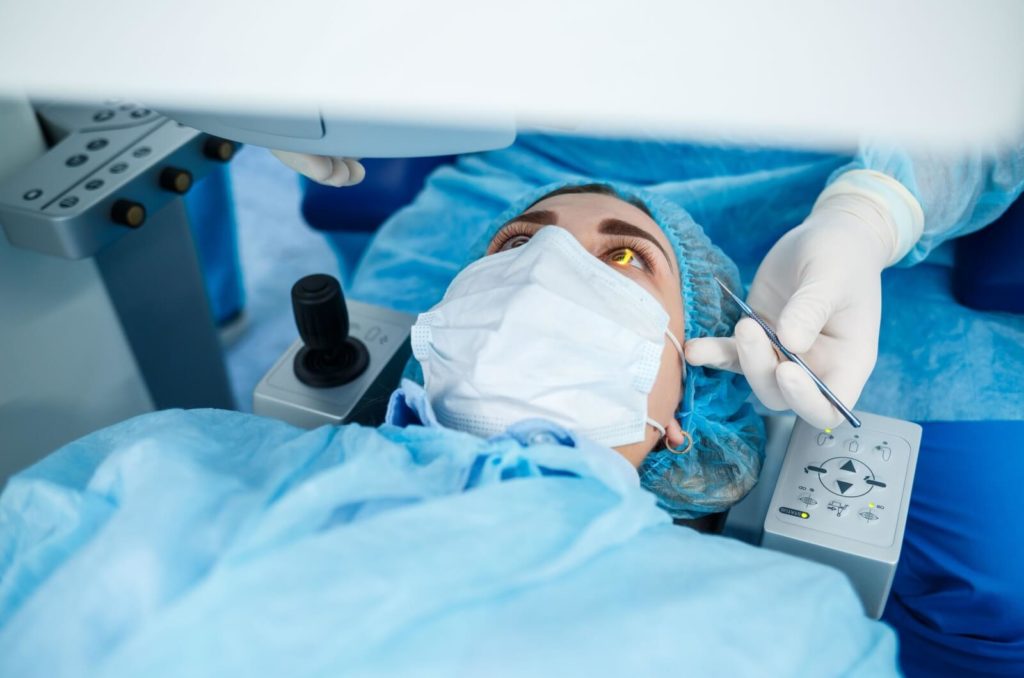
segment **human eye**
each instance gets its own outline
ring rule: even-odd
[[[623,242],[617,242],[613,244],[606,251],[605,259],[610,264],[619,268],[632,268],[645,273],[653,273],[655,269],[653,254],[649,245],[641,240],[631,240]]]
[[[522,222],[514,222],[508,224],[501,228],[493,238],[488,248],[487,254],[492,254],[511,250],[520,247],[528,242],[537,229],[535,225]]]

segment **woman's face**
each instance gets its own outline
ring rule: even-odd
[[[506,223],[493,238],[488,249],[487,255],[521,246],[544,225],[556,225],[568,231],[594,256],[619,273],[638,283],[660,302],[669,315],[668,329],[681,343],[684,336],[684,318],[678,266],[672,247],[658,225],[642,210],[618,198],[594,193],[553,195],[529,207],[527,211]],[[682,365],[680,356],[670,342],[666,340],[656,381],[648,397],[648,416],[666,427],[670,444],[677,447],[684,441],[674,414],[681,399]],[[645,441],[615,448],[637,467],[660,440],[660,432],[647,425]]]

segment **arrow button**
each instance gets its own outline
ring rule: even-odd
[[[840,480],[836,482],[841,494],[845,494],[852,486],[852,483],[845,482],[845,481]]]
[[[840,468],[845,471],[850,472],[856,472],[856,468],[851,460],[847,460],[845,464],[843,464]]]

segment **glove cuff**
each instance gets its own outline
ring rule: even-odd
[[[880,172],[872,170],[852,170],[842,174],[821,193],[814,206],[815,211],[827,201],[838,196],[854,195],[868,200],[878,208],[885,224],[891,232],[892,244],[889,258],[885,265],[890,266],[901,260],[914,246],[922,235],[924,226],[924,216],[922,208],[911,192],[897,180]]]

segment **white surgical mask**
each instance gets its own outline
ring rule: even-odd
[[[655,298],[642,287],[591,255],[567,230],[551,226],[542,228],[525,245],[475,261],[454,279],[441,302],[418,318],[411,335],[412,350],[423,369],[427,396],[441,425],[486,437],[503,432],[514,422],[540,417],[610,447],[644,441],[647,423],[664,435],[664,427],[647,416],[647,400],[659,370],[666,336],[682,357],[681,345],[668,330],[669,316]]]

